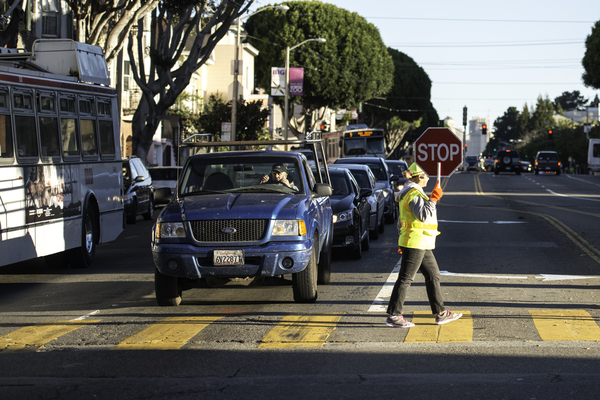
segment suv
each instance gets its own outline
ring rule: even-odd
[[[154,189],[151,176],[148,170],[137,156],[129,156],[122,160],[122,168],[124,197],[123,195],[125,219],[128,224],[135,224],[138,215],[142,214],[145,220],[152,220],[154,217]]]
[[[555,172],[558,176],[561,172],[561,163],[559,159],[558,153],[554,151],[539,151],[536,155],[534,165],[534,169],[536,176],[540,172]]]
[[[385,223],[394,223],[399,213],[398,203],[395,200],[394,191],[392,187],[392,183],[400,178],[400,177],[390,174],[388,167],[384,159],[379,157],[349,157],[347,158],[339,158],[334,161],[334,165],[341,164],[359,164],[366,165],[370,167],[377,180],[377,184],[376,187],[383,190],[384,200],[384,207]]]
[[[521,159],[518,151],[514,150],[505,150],[497,153],[494,169],[494,173],[497,175],[501,172],[514,172],[518,175],[522,174],[521,173]]]
[[[180,304],[182,291],[196,287],[220,285],[236,281],[260,283],[267,277],[291,275],[294,301],[306,303],[317,301],[317,284],[328,284],[330,280],[331,248],[333,236],[332,210],[330,204],[332,192],[328,170],[326,164],[314,174],[305,156],[297,152],[266,151],[232,151],[202,154],[189,157],[184,165],[174,198],[160,213],[152,233],[152,253],[155,266],[155,291],[158,304],[162,306],[176,306]],[[214,149],[236,142],[220,142]],[[320,141],[312,141],[313,152],[318,144],[322,149]],[[276,141],[277,145],[293,141]],[[268,145],[271,141],[255,142]]]

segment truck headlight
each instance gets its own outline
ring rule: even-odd
[[[186,236],[185,230],[184,226],[182,222],[157,222],[155,233],[155,239],[166,238],[185,238]]]
[[[342,212],[333,215],[333,223],[340,222],[348,221],[352,222],[353,217],[353,213],[351,209],[347,211]]]
[[[303,220],[299,219],[300,220],[275,220],[272,232],[272,236],[302,236],[307,234],[306,226]]]

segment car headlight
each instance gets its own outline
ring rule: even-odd
[[[389,196],[389,192],[385,190],[383,192],[384,197],[387,198]]]
[[[185,230],[184,226],[182,222],[157,222],[155,233],[155,239],[166,238],[185,238],[186,236]]]
[[[299,219],[300,220],[275,220],[272,232],[272,236],[302,236],[307,234],[306,226],[303,220]]]
[[[333,223],[339,222],[343,222],[348,221],[352,222],[353,217],[353,213],[351,209],[347,211],[342,212],[333,215]]]

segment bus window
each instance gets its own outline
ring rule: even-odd
[[[35,117],[32,115],[15,115],[15,131],[18,133],[16,143],[17,151],[17,155],[22,158],[27,157],[38,157],[37,135],[36,132]]]
[[[42,157],[60,157],[60,152],[58,128],[58,123],[57,118],[49,117],[39,117],[40,137],[41,143]]]
[[[97,155],[98,153],[96,137],[95,120],[81,119],[80,122],[80,129],[82,140],[82,148],[84,156],[90,156]]]
[[[11,119],[9,115],[0,115],[0,160],[13,159],[13,145],[11,123]]]
[[[64,156],[79,156],[79,148],[77,136],[76,123],[76,119],[72,118],[61,118],[61,125],[63,153]]]
[[[104,156],[108,155],[115,156],[115,147],[113,131],[112,121],[108,120],[99,120],[99,127],[100,147],[101,155]]]

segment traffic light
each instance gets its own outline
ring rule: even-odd
[[[486,135],[487,133],[487,126],[488,125],[484,124],[482,126],[482,135]]]
[[[548,139],[553,139],[553,130],[551,129],[549,130],[548,131]]]
[[[328,132],[329,130],[329,125],[324,123],[323,122],[320,126],[320,131],[323,132]]]
[[[465,105],[463,108],[463,126],[466,126],[467,124],[467,108]]]

